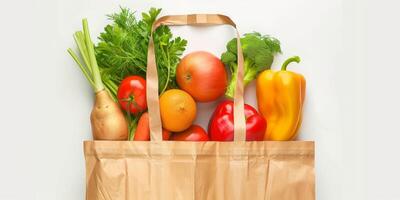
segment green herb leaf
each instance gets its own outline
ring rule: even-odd
[[[126,8],[121,8],[120,12],[107,16],[112,20],[112,24],[106,26],[104,30],[100,35],[99,39],[100,41],[96,47],[96,55],[101,72],[104,77],[118,85],[126,76],[135,75],[145,76],[147,63],[147,50],[152,26],[162,9],[151,8],[148,13],[142,13],[142,20],[137,20],[133,12]],[[160,26],[154,33],[155,50],[159,81],[159,89],[161,93],[170,88],[176,88],[175,76],[176,67],[187,44],[187,41],[179,37],[175,38],[168,26]]]

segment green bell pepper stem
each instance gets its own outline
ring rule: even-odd
[[[281,69],[282,71],[286,71],[288,65],[293,62],[299,63],[301,60],[299,56],[295,56],[288,58],[282,65]]]

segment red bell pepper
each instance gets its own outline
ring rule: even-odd
[[[208,131],[211,140],[216,141],[233,141],[234,135],[234,122],[233,111],[234,107],[233,102],[234,101],[228,100],[222,102],[218,105],[211,118],[209,122]],[[260,141],[264,139],[265,131],[267,127],[267,123],[265,119],[258,113],[256,109],[246,103],[244,106],[245,111],[246,123],[246,141]]]

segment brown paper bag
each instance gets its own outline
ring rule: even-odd
[[[158,82],[153,42],[151,38],[149,44],[147,78],[147,95],[151,135],[151,142],[127,141],[84,141],[84,147],[86,162],[86,200],[93,200],[225,200],[256,200],[260,199],[273,200],[315,200],[314,153],[314,143],[305,141],[275,142],[270,141],[256,142],[245,142],[245,124],[243,94],[243,57],[239,38],[237,41],[238,45],[238,75],[235,93],[234,108],[235,133],[233,142],[184,142],[162,141],[161,121],[159,113],[158,90]],[[180,15],[178,16],[165,16],[156,21],[153,26],[153,30],[162,25],[214,25],[227,24],[236,27],[231,19],[222,15]],[[238,31],[236,37],[240,37]]]

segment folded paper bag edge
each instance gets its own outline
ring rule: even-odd
[[[190,154],[190,149],[195,151],[200,154],[206,155],[217,154],[211,150],[212,149],[222,149],[217,155],[231,154],[235,153],[240,155],[240,151],[244,155],[257,155],[274,156],[278,155],[287,156],[315,156],[315,141],[288,141],[282,142],[272,141],[244,142],[246,143],[236,142],[216,142],[212,141],[206,142],[192,142],[164,141],[160,142],[138,141],[88,141],[83,141],[84,147],[84,152],[85,156],[95,155],[105,157],[114,155],[120,157],[143,153],[146,154],[173,155],[181,155]],[[213,146],[217,146],[217,148],[210,148]]]

